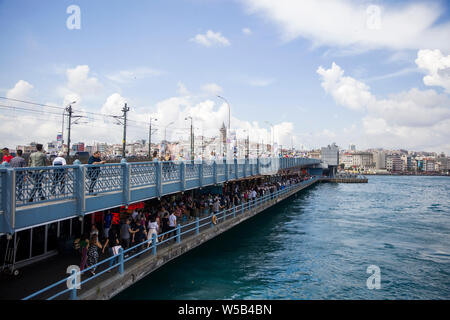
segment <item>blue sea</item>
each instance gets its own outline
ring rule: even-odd
[[[400,176],[369,176],[369,184],[343,184],[321,183],[301,192],[199,247],[165,265],[120,294],[114,299],[450,299],[450,177]],[[379,267],[379,288],[368,289],[367,280],[373,275],[366,270],[370,266]]]

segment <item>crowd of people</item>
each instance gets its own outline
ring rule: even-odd
[[[173,237],[172,241],[176,241],[175,237],[177,225],[184,222],[189,222],[196,218],[211,215],[213,224],[217,223],[217,214],[223,210],[229,209],[249,202],[311,178],[307,175],[296,174],[282,177],[251,179],[227,183],[219,190],[215,189],[214,192],[203,193],[199,190],[183,193],[174,194],[165,196],[160,199],[147,200],[144,207],[125,214],[119,215],[117,210],[109,210],[103,213],[101,221],[93,224],[89,234],[85,234],[79,241],[77,247],[81,254],[81,261],[80,270],[98,263],[100,256],[107,254],[106,258],[116,256],[121,248],[125,250],[131,247],[135,247],[132,254],[136,253],[150,246],[155,238],[157,243]],[[109,267],[117,262],[117,257],[109,259]],[[90,272],[95,275],[95,267]]]

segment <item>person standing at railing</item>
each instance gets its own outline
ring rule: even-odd
[[[33,188],[30,194],[29,202],[32,202],[36,192],[38,192],[41,200],[45,200],[44,191],[42,187],[42,184],[44,176],[44,170],[34,170],[30,172],[30,177],[33,183]],[[47,166],[47,159],[45,153],[43,152],[43,148],[42,144],[36,144],[37,151],[31,154],[29,160],[29,167],[42,167]]]
[[[26,176],[24,171],[16,171],[16,180],[17,196],[17,200],[21,201],[23,198],[23,187],[26,177]],[[13,168],[21,168],[26,167],[26,162],[22,156],[22,150],[17,150],[16,152],[17,156],[10,160],[10,166]]]
[[[62,169],[54,169],[53,176],[53,180],[52,184],[51,193],[54,196],[56,192],[56,188],[59,183],[60,187],[60,193],[64,195],[65,181],[65,169],[60,168]],[[64,156],[64,152],[59,152],[58,155],[53,161],[52,165],[55,166],[63,166],[67,165],[66,161],[63,156]]]
[[[87,175],[91,182],[90,181],[89,190],[89,194],[93,194],[94,193],[94,189],[100,174],[100,167],[96,167],[90,166],[87,171]],[[97,165],[106,163],[106,161],[101,160],[101,155],[100,151],[96,151],[89,159],[88,162],[89,165]]]

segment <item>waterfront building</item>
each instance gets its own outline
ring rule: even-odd
[[[337,171],[337,167],[340,163],[339,162],[339,150],[338,146],[334,143],[331,145],[326,146],[328,147],[322,147],[321,150],[321,158],[323,162],[323,164],[327,166],[329,170],[330,174],[330,176],[334,176],[335,175]]]
[[[407,154],[403,154],[401,157],[403,164],[403,170],[406,171],[411,171],[413,167],[412,166],[412,160],[411,156],[405,155]]]
[[[423,167],[425,172],[432,172],[437,171],[435,165],[436,164],[435,159],[429,158],[425,158]]]
[[[353,162],[353,166],[366,169],[372,168],[374,167],[373,154],[369,152],[357,152],[352,154]]]
[[[348,169],[353,167],[353,154],[348,152],[344,152],[340,157],[340,164],[344,164],[344,169]]]
[[[403,163],[401,158],[400,155],[399,155],[393,154],[395,155],[391,155],[387,156],[386,161],[386,169],[390,172],[398,172],[403,170]]]
[[[375,169],[379,170],[384,169],[386,169],[386,155],[384,151],[377,151],[373,152],[373,158],[375,165]]]

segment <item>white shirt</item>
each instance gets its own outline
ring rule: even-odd
[[[171,227],[175,227],[176,220],[176,216],[172,213],[169,217],[169,226]]]
[[[152,229],[156,230],[158,229],[158,225],[156,221],[154,222],[150,222],[148,225],[148,229]]]

